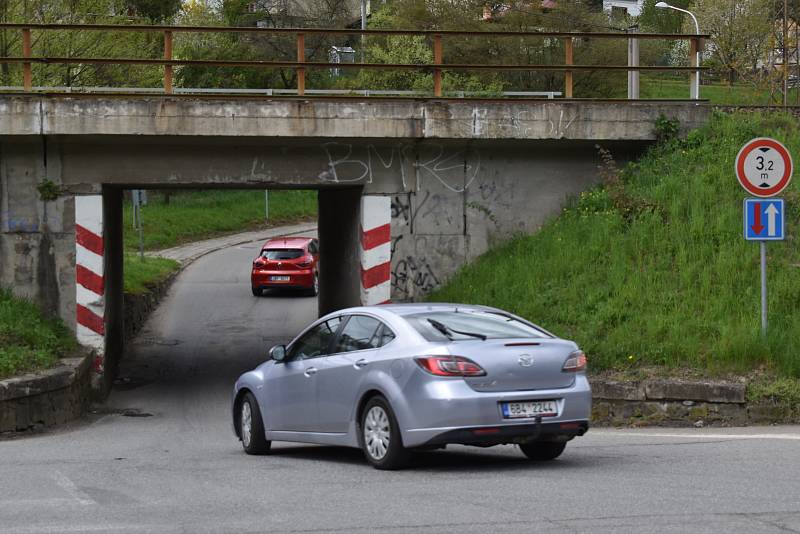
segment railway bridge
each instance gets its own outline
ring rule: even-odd
[[[434,95],[382,96],[307,94],[300,76],[294,96],[178,91],[172,86],[171,68],[191,60],[152,59],[164,72],[164,87],[151,91],[66,91],[62,88],[38,88],[31,83],[37,62],[102,61],[96,58],[37,58],[27,46],[19,58],[0,59],[23,64],[23,86],[0,93],[0,284],[39,303],[75,329],[80,342],[95,349],[96,387],[107,388],[122,349],[123,316],[122,203],[125,189],[191,188],[310,189],[318,191],[318,222],[322,262],[319,313],[353,305],[420,298],[438,286],[460,267],[514,234],[532,232],[561,210],[568,198],[598,183],[596,144],[609,148],[618,160],[630,159],[655,140],[655,121],[663,115],[677,120],[683,133],[706,122],[709,109],[704,101],[602,100],[566,98],[450,98],[441,91],[441,52],[436,53]],[[564,94],[571,96],[571,69],[581,69],[566,57]],[[299,46],[298,59],[285,68],[323,68],[303,61]],[[171,35],[178,28],[145,27]],[[32,27],[19,27],[28,40]],[[620,68],[638,72],[638,63]],[[442,42],[433,34],[434,49]]]

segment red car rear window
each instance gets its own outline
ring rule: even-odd
[[[299,258],[304,255],[304,251],[301,249],[263,249],[261,256],[269,260],[286,260]]]

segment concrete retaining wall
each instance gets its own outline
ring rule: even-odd
[[[88,356],[62,359],[56,367],[37,373],[28,374],[0,381],[0,433],[32,430],[59,425],[79,417],[87,410],[92,396],[91,381],[91,357]]]
[[[598,426],[662,426],[671,427],[694,426],[738,426],[800,422],[800,406],[775,403],[749,403],[746,399],[746,385],[742,383],[716,382],[695,382],[671,380],[651,380],[639,382],[623,382],[595,378],[590,380],[593,392],[592,423]]]

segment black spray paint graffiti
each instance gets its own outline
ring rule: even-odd
[[[399,219],[402,224],[410,224],[412,219],[411,212],[411,204],[409,195],[404,195],[402,196],[393,196],[391,202],[391,219]]]
[[[397,261],[391,273],[391,283],[393,292],[401,298],[411,297],[417,294],[426,294],[431,292],[440,283],[432,268],[425,258],[415,258],[410,255]]]

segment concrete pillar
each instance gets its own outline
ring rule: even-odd
[[[320,292],[318,301],[320,316],[347,307],[358,306],[360,302],[360,241],[359,236],[361,188],[349,188],[345,189],[323,189],[318,192],[318,233],[320,245]]]
[[[390,302],[391,283],[391,198],[387,196],[362,196],[361,201],[360,247],[361,261],[360,292],[362,305],[372,305]]]
[[[124,300],[123,255],[123,192],[122,188],[103,187],[103,216],[105,247],[105,336],[104,369],[101,394],[105,395],[109,392],[117,372],[117,367],[122,355],[124,338]]]
[[[105,315],[105,245],[103,235],[103,196],[99,195],[75,196],[76,295],[76,333],[78,342],[94,351],[93,367],[94,373],[93,384],[96,389],[101,389],[105,362],[105,336],[106,332]]]

